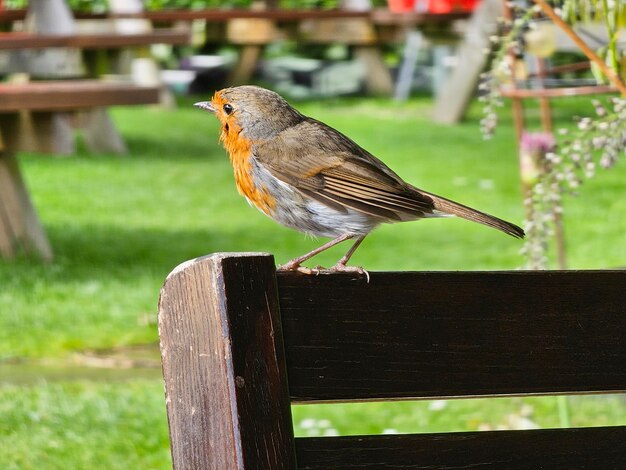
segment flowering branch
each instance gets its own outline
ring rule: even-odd
[[[571,19],[589,18],[590,12],[595,19],[604,17],[609,32],[609,65],[592,50],[586,44],[545,0],[532,0],[536,4],[525,8],[509,3],[512,18],[508,24],[508,33],[492,41],[498,46],[490,72],[486,74],[480,88],[484,105],[484,116],[481,122],[481,130],[486,138],[492,135],[497,123],[496,108],[502,105],[501,87],[509,82],[515,87],[517,59],[524,51],[526,37],[522,34],[536,26],[535,18],[542,14],[546,16],[570,37],[621,94],[622,98],[612,98],[608,108],[596,100],[592,100],[595,110],[595,117],[580,118],[574,131],[559,130],[557,142],[550,133],[522,134],[520,144],[520,165],[525,193],[527,242],[522,251],[527,255],[528,267],[534,269],[545,269],[548,265],[549,240],[556,234],[560,261],[565,259],[560,222],[563,209],[561,196],[565,193],[574,193],[584,180],[594,177],[597,168],[611,168],[626,152],[626,86],[620,77],[615,47],[617,18],[626,17],[626,9],[621,3],[593,0],[565,0],[559,13]],[[519,129],[523,126],[521,119],[517,118]],[[544,123],[544,129],[550,129],[549,124]],[[589,87],[582,92],[588,93]]]
[[[540,133],[524,134],[520,147],[520,155],[523,181],[531,189],[525,200],[528,217],[526,224],[527,240],[522,252],[527,256],[527,269],[546,269],[548,265],[547,253],[557,219],[563,213],[562,196],[565,192],[574,194],[584,181],[594,177],[598,167],[605,169],[613,167],[621,157],[626,156],[626,98],[613,97],[610,101],[612,107],[608,109],[598,100],[592,100],[596,115],[595,120],[588,117],[579,119],[576,130],[572,132],[562,129],[558,132],[564,140],[559,147],[551,134]]]

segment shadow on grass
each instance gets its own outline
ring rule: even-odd
[[[90,225],[75,227],[49,227],[49,233],[58,263],[81,269],[106,271],[112,268],[116,270],[128,269],[135,271],[169,270],[186,260],[214,252],[237,249],[250,236],[238,231],[229,232],[206,230],[189,230],[136,228],[126,229],[120,227]]]
[[[13,261],[0,263],[0,362],[13,358],[64,357],[76,351],[109,349],[135,344],[153,343],[157,340],[156,309],[160,289],[167,275],[179,264],[189,259],[220,251],[249,251],[256,242],[238,232],[216,232],[208,230],[126,229],[113,226],[88,225],[70,226],[50,225],[48,230],[55,255],[54,261],[48,265],[31,258],[21,257]],[[257,236],[270,237],[269,233]]]
[[[20,256],[14,261],[0,261],[0,285],[21,289],[38,282],[55,282],[68,283],[97,278],[101,280],[112,279],[118,280],[148,278],[164,279],[167,274],[179,264],[190,259],[221,251],[263,251],[254,249],[253,245],[260,246],[257,241],[274,239],[276,234],[257,231],[253,236],[243,231],[175,230],[139,228],[125,229],[120,227],[92,225],[84,226],[52,226],[47,227],[55,258],[51,264],[43,264],[34,257]]]

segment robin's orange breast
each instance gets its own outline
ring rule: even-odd
[[[264,185],[257,184],[254,179],[252,169],[251,154],[252,143],[246,138],[241,136],[241,129],[237,127],[233,122],[228,125],[223,126],[220,138],[229,154],[230,160],[233,167],[236,185],[240,194],[246,197],[248,201],[268,216],[272,216],[273,211],[276,205],[276,201]]]

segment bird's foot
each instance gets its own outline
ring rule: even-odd
[[[329,269],[328,271],[333,272],[356,273],[366,278],[366,282],[369,283],[370,281],[370,277],[368,271],[363,268],[359,266],[348,266],[340,262]]]
[[[283,265],[279,265],[277,268],[278,271],[285,271],[298,272],[302,274],[309,275],[318,275],[322,271],[326,269],[318,265],[318,266],[314,268],[310,268],[305,266],[300,265],[300,263],[294,262],[289,262]]]
[[[296,272],[307,275],[318,275],[323,272],[330,273],[336,272],[349,273],[356,273],[366,278],[367,283],[369,283],[370,279],[369,273],[364,268],[357,266],[348,266],[340,262],[328,269],[319,265],[314,268],[303,266],[298,261],[292,261],[277,267],[277,271],[287,271]]]

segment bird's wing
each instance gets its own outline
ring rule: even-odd
[[[431,198],[408,185],[397,175],[379,160],[342,134],[320,122],[310,119],[284,131],[270,140],[258,144],[253,147],[253,154],[275,177],[295,187],[313,199],[343,211],[347,207],[378,217],[389,220],[403,220],[417,218],[433,213],[433,202]]]

